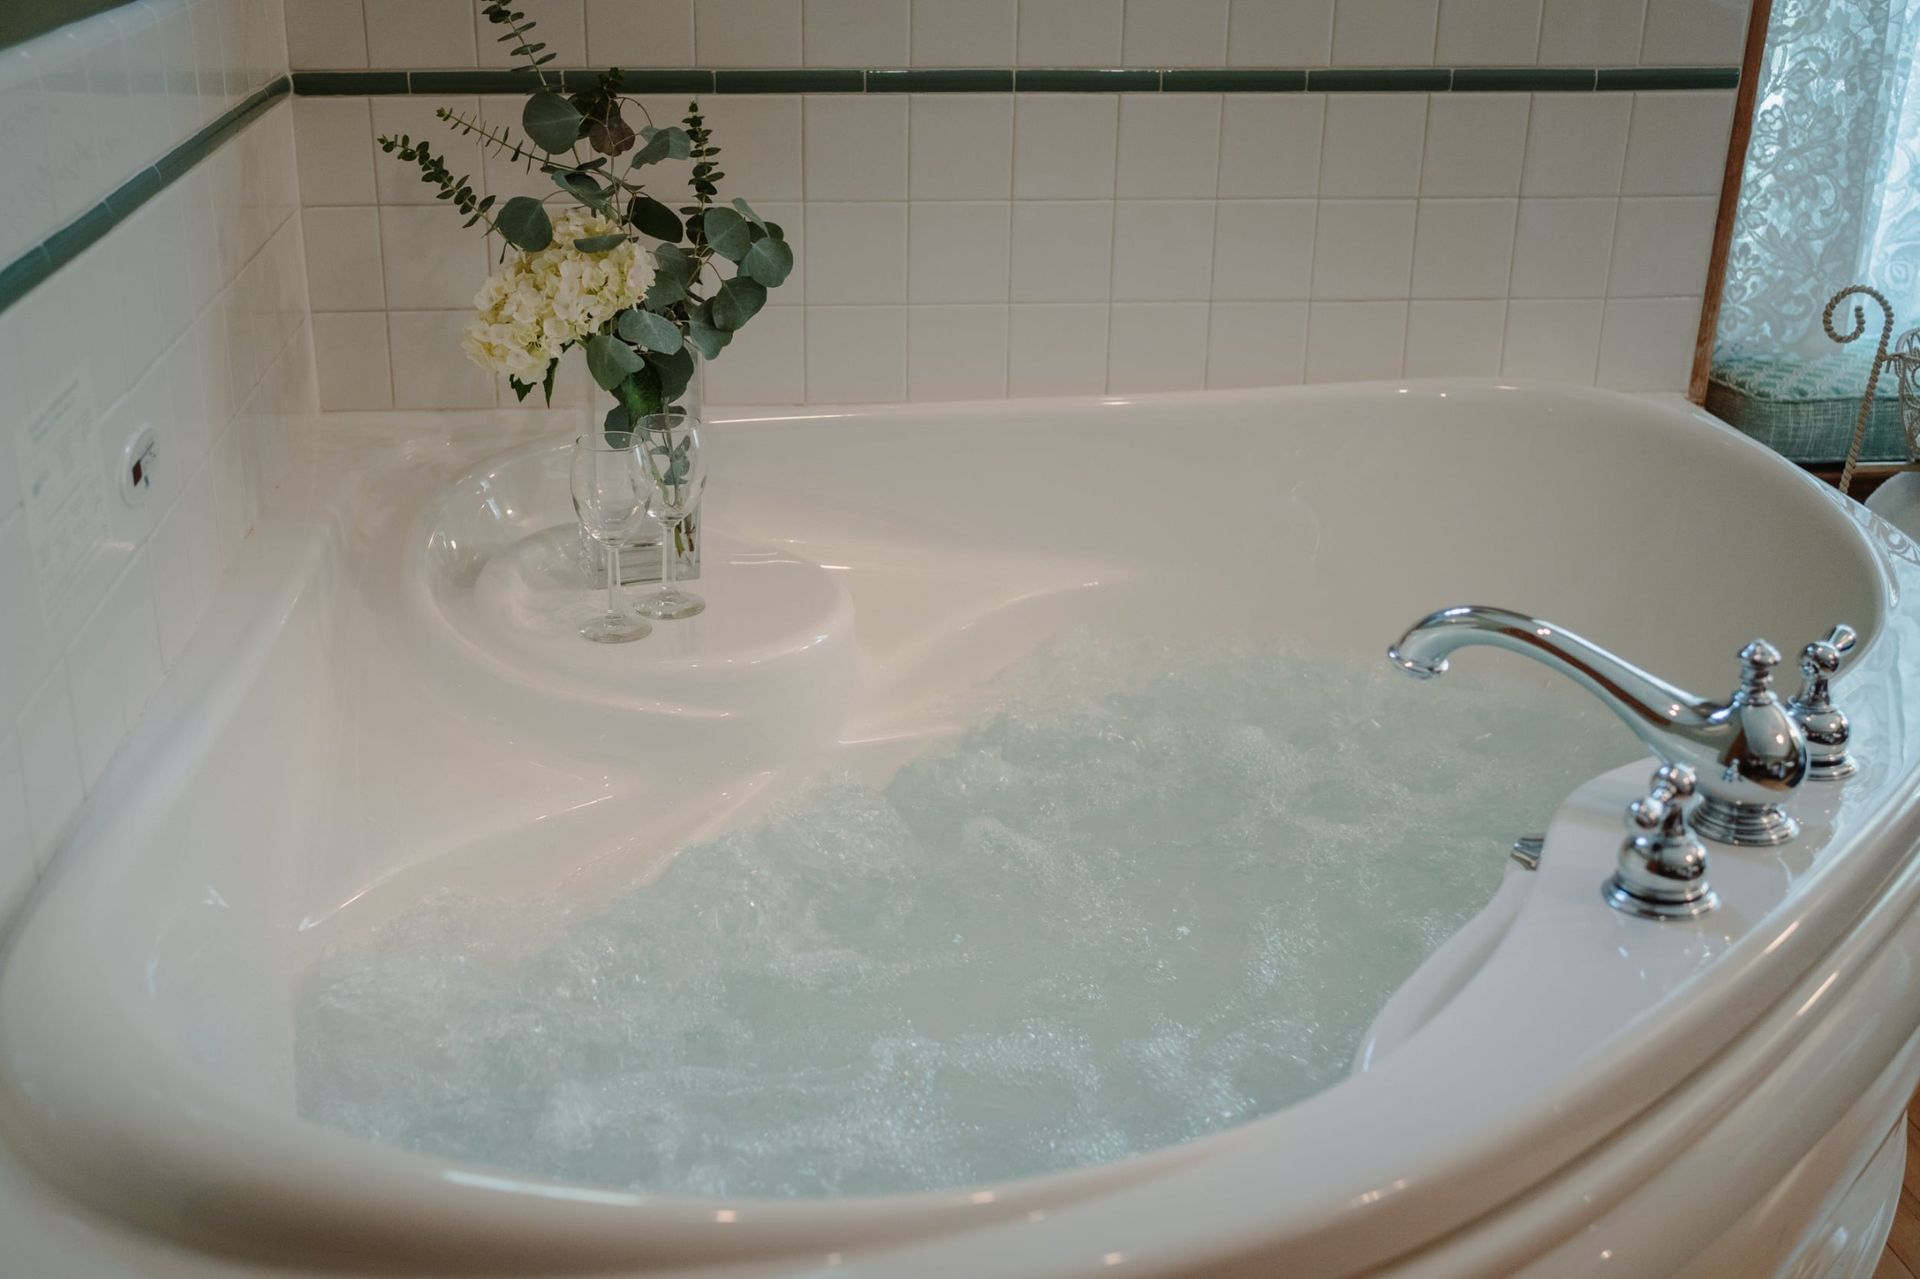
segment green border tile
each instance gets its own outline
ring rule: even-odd
[[[1015,72],[1010,69],[984,68],[930,68],[870,70],[866,72],[866,92],[993,93],[1011,92],[1015,85]]]
[[[408,94],[408,73],[404,71],[299,71],[292,74],[293,91],[300,96],[381,96]]]
[[[1600,68],[1597,73],[1597,88],[1602,91],[1657,90],[1720,90],[1737,88],[1739,81],[1739,69],[1730,67],[1641,67],[1637,68]]]
[[[1020,68],[1015,71],[1014,90],[1024,92],[1100,92],[1159,91],[1161,72],[1150,69],[1040,68]]]
[[[1272,68],[1198,68],[1194,69],[1167,69],[1162,74],[1162,90],[1168,92],[1219,92],[1224,93],[1247,92],[1301,92],[1307,88],[1308,75],[1305,70]]]
[[[1589,68],[1470,67],[1453,70],[1451,89],[1456,92],[1552,92],[1591,91],[1595,88],[1596,72]]]
[[[424,71],[409,71],[407,75],[409,92],[416,94],[527,94],[537,91],[542,85],[541,77],[531,69],[471,69]],[[564,87],[561,76],[556,73],[551,77]]]
[[[164,189],[166,181],[156,166],[149,166],[134,175],[108,195],[106,203],[115,212],[117,219],[124,219]]]
[[[858,69],[818,68],[717,70],[713,72],[714,92],[723,94],[790,93],[824,92],[837,93],[859,93],[865,90],[865,72]]]
[[[1453,72],[1447,68],[1314,68],[1307,71],[1307,92],[1445,92],[1450,89]]]
[[[631,93],[708,93],[714,90],[714,74],[713,70],[688,68],[640,69],[622,68],[623,91]],[[596,69],[569,69],[562,72],[565,87],[570,92],[578,92],[593,87],[602,72]]]
[[[0,270],[0,311],[6,310],[55,273],[57,265],[43,246],[37,246]]]

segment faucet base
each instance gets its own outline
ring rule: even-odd
[[[1603,885],[1603,898],[1613,909],[1643,918],[1656,920],[1692,919],[1704,915],[1719,907],[1718,895],[1701,883],[1697,894],[1655,898],[1641,896],[1629,890],[1617,873]]]
[[[1776,846],[1793,840],[1799,833],[1799,824],[1778,804],[1748,804],[1729,802],[1707,794],[1692,812],[1690,822],[1693,829],[1702,836],[1720,843],[1741,846]]]

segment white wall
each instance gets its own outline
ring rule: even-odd
[[[1699,90],[1628,93],[717,95],[704,99],[729,176],[725,186],[786,225],[803,266],[710,372],[709,398],[732,403],[794,403],[1153,390],[1458,373],[1540,377],[1638,390],[1684,389],[1698,316],[1734,94]],[[947,0],[527,0],[562,64],[745,66],[856,65],[1737,65],[1746,0],[1012,0],[956,6]],[[471,295],[494,258],[393,159],[374,153],[377,132],[445,133],[431,113],[441,104],[515,121],[518,98],[303,98],[295,104],[323,403],[338,408],[487,406],[505,393],[461,360],[456,339]],[[489,31],[466,0],[288,0],[294,67],[449,67],[496,61]],[[455,165],[497,192],[519,188],[466,141],[446,137]],[[682,98],[648,100],[676,117]]]
[[[0,637],[0,920],[17,906],[194,630],[280,464],[276,431],[314,403],[290,106],[283,100],[0,316]],[[286,69],[279,0],[143,0],[0,54],[0,265],[28,249]],[[59,508],[29,488],[45,467],[28,429],[51,398],[78,383],[90,437]],[[156,488],[143,506],[126,506],[117,494],[121,445],[140,422],[157,428]]]

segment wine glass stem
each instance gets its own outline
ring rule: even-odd
[[[662,593],[670,593],[674,590],[677,563],[676,546],[678,521],[662,521],[663,530],[662,539]]]
[[[619,616],[616,605],[616,592],[620,574],[620,548],[617,541],[606,544],[607,573],[607,611],[610,618]]]

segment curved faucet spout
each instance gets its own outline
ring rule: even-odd
[[[1568,677],[1605,703],[1662,761],[1694,767],[1703,798],[1695,816],[1695,827],[1710,838],[1737,843],[1780,843],[1792,837],[1797,827],[1778,805],[1807,775],[1808,757],[1804,734],[1771,691],[1771,672],[1781,659],[1777,648],[1759,639],[1742,650],[1742,684],[1724,704],[1708,701],[1669,684],[1564,628],[1509,610],[1479,605],[1442,609],[1419,622],[1388,650],[1388,658],[1414,678],[1431,679],[1448,671],[1447,655],[1466,645],[1487,645],[1522,654]]]

